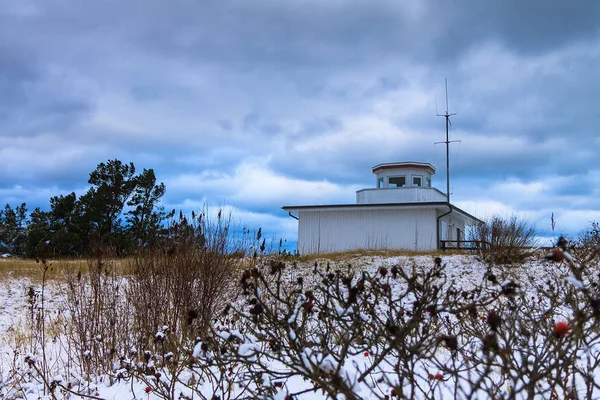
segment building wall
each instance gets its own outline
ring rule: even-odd
[[[440,219],[440,240],[465,240],[467,235],[466,228],[466,223],[464,219],[460,217],[455,213],[445,216]],[[458,245],[457,243],[451,243],[446,245],[452,247]],[[460,230],[462,238],[458,236],[458,230]],[[438,211],[438,215],[445,213]],[[464,246],[464,244],[459,245]]]
[[[436,236],[436,223],[437,213],[435,209],[377,210],[303,211],[299,212],[298,251],[302,254],[337,252],[359,249],[397,249],[420,250],[433,250],[437,249]]]
[[[446,201],[447,199],[446,195],[434,188],[427,188],[423,187],[419,188],[412,187],[407,187],[403,188],[392,188],[370,189],[363,189],[356,192],[356,204],[372,204],[395,203],[424,202]]]

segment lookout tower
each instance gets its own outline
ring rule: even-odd
[[[435,169],[430,163],[414,162],[396,162],[392,163],[385,163],[374,166],[371,171],[376,175],[375,189],[363,189],[356,192],[356,204],[409,203],[418,202],[441,201],[446,201],[446,195],[440,191],[432,187],[432,177],[435,173]]]

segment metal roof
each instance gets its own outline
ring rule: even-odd
[[[309,211],[337,211],[359,209],[378,209],[401,208],[407,209],[412,208],[441,208],[450,206],[452,210],[472,220],[477,223],[482,223],[483,221],[459,208],[446,202],[411,202],[409,203],[390,203],[368,204],[354,204],[320,205],[290,206],[283,206],[282,209],[288,212]]]
[[[392,163],[382,163],[377,165],[372,168],[372,172],[375,173],[381,170],[387,169],[408,168],[416,168],[427,169],[433,174],[435,174],[435,169],[432,165],[428,163],[418,162],[394,162]]]

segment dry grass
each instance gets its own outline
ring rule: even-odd
[[[299,262],[313,262],[319,260],[324,260],[336,262],[341,262],[362,257],[389,257],[404,256],[408,257],[419,256],[446,256],[456,254],[465,254],[465,250],[427,251],[418,251],[385,249],[383,250],[356,250],[343,252],[312,254],[291,258]],[[35,259],[6,258],[8,259],[0,259],[0,279],[27,278],[36,281],[41,279],[43,270],[41,263],[37,263]],[[51,269],[47,278],[53,280],[66,280],[65,276],[80,271],[85,274],[89,272],[90,259],[72,259],[50,260]],[[117,275],[128,275],[130,267],[134,261],[133,257],[117,259],[103,260],[115,266]],[[241,270],[255,264],[256,260],[247,257],[241,258],[235,266],[235,270]]]
[[[320,260],[325,260],[337,262],[348,260],[361,257],[389,257],[404,256],[408,257],[421,256],[446,256],[456,254],[465,254],[465,250],[464,250],[428,251],[400,250],[387,249],[382,250],[357,250],[342,252],[315,254],[310,254],[297,257],[294,259],[300,262],[308,262]]]
[[[34,281],[38,281],[42,279],[43,271],[43,266],[41,262],[38,262],[34,259],[6,258],[8,259],[0,259],[0,280],[5,279],[9,279],[28,278]],[[89,272],[89,262],[85,259],[76,259],[64,260],[49,260],[50,269],[46,279],[53,280],[64,280],[66,277],[66,272],[72,271],[76,269],[84,273]],[[128,259],[118,259],[113,261],[118,267],[119,271],[123,271]]]

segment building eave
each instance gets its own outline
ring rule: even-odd
[[[459,208],[446,202],[412,202],[408,203],[390,203],[368,204],[345,204],[323,205],[288,206],[283,206],[282,209],[288,212],[316,211],[314,212],[336,211],[361,210],[388,209],[406,209],[429,208],[442,209],[450,206],[452,210],[471,220],[474,224],[483,223],[483,221]]]

